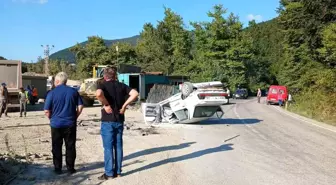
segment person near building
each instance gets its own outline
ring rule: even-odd
[[[72,174],[76,172],[75,168],[76,150],[76,139],[77,119],[80,115],[83,109],[83,102],[81,97],[77,91],[73,88],[67,86],[66,84],[68,77],[66,73],[60,71],[55,77],[55,88],[48,93],[45,103],[44,109],[46,116],[50,119],[51,131],[52,145],[52,149],[54,169],[56,174],[62,174],[62,151],[63,139],[65,143],[66,155],[66,166],[69,173]]]
[[[125,117],[124,114],[128,105],[132,102],[138,98],[138,92],[125,84],[118,81],[117,78],[117,69],[109,67],[104,69],[103,75],[104,77],[104,81],[98,85],[96,93],[98,100],[102,103],[103,107],[101,111],[101,132],[103,144],[104,152],[104,159],[105,173],[98,177],[99,180],[108,180],[108,179],[121,176],[121,172],[123,153],[123,133]]]
[[[27,102],[28,100],[27,93],[22,86],[20,89],[19,95],[20,107],[20,117],[22,117],[22,113],[24,113],[25,118],[27,114],[26,112]]]
[[[261,100],[262,93],[260,88],[258,88],[257,96],[258,100],[258,103],[260,103],[260,98]]]
[[[3,112],[7,118],[8,117],[7,113],[8,107],[7,108],[8,100],[8,91],[6,85],[6,83],[2,83],[0,87],[0,119],[2,115]]]
[[[33,85],[32,86],[32,96],[33,106],[38,100],[38,92],[37,88]]]
[[[31,85],[27,85],[26,89],[28,101],[28,104],[33,104],[31,103],[32,101],[32,90],[30,86]]]

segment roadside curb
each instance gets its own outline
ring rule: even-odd
[[[271,107],[276,110],[282,113],[293,118],[302,122],[304,122],[312,125],[323,129],[332,132],[336,133],[336,127],[328,124],[311,119],[294,113],[283,109],[279,107],[273,106]]]

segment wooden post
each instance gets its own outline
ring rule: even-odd
[[[288,107],[288,101],[286,101],[285,104],[285,108],[287,111]]]

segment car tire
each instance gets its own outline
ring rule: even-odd
[[[181,89],[182,94],[184,98],[188,97],[193,91],[193,87],[192,83],[188,82],[184,82]]]

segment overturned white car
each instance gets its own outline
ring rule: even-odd
[[[184,82],[180,87],[180,92],[172,96],[168,94],[170,97],[162,99],[164,100],[157,102],[146,101],[148,102],[142,104],[142,112],[144,116],[145,122],[148,124],[154,125],[162,123],[197,123],[204,120],[211,118],[216,115],[220,119],[224,114],[221,106],[228,103],[228,94],[223,89],[223,83],[215,81],[217,82],[194,83]],[[160,90],[154,93],[161,95],[168,92],[161,92],[166,90]]]

